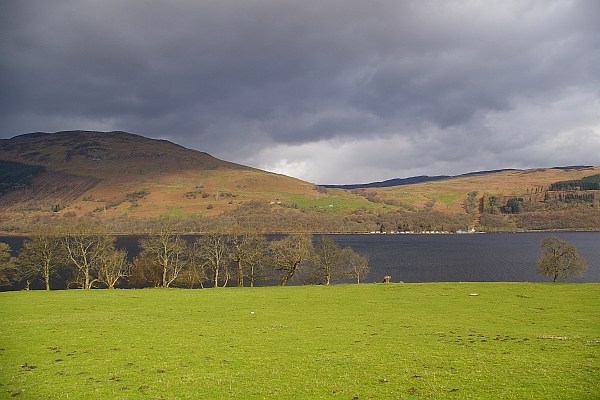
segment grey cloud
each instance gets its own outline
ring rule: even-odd
[[[523,106],[531,103],[541,110],[574,93],[585,94],[597,102],[600,97],[600,33],[597,23],[600,7],[596,1],[412,1],[318,1],[284,2],[265,0],[234,1],[230,0],[166,2],[77,0],[44,1],[24,0],[0,6],[0,135],[7,137],[28,131],[72,129],[120,129],[171,140],[236,162],[256,161],[255,153],[268,146],[299,146],[335,140],[344,143],[383,138],[398,139],[405,162],[378,162],[376,157],[364,158],[362,168],[377,173],[385,171],[393,177],[433,165],[448,169],[497,168],[501,162],[534,166],[517,151],[581,126],[582,115],[576,111],[564,115],[560,132],[544,123],[544,116]],[[597,150],[598,119],[586,119],[592,149]],[[507,118],[526,117],[529,131],[518,133],[519,128]],[[394,152],[381,148],[382,160],[394,161]],[[319,161],[333,164],[339,155],[334,153]],[[275,164],[278,154],[271,154],[260,162]],[[548,154],[535,162],[547,162]],[[490,116],[501,122],[490,124]]]

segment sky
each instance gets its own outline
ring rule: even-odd
[[[502,168],[526,168],[600,164],[600,0],[364,0],[163,0],[0,0],[0,139],[30,132],[72,130],[124,131],[167,140],[231,161],[300,178],[318,184],[350,184],[421,175],[448,175]]]

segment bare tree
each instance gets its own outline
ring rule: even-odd
[[[324,281],[325,285],[329,285],[332,278],[340,277],[341,275],[343,265],[342,250],[329,235],[322,235],[314,248],[314,252],[313,263],[315,268]]]
[[[14,259],[11,255],[11,250],[10,246],[6,243],[0,241],[0,286],[9,286],[16,283],[21,279],[15,266]]]
[[[162,266],[155,261],[154,255],[147,253],[140,254],[134,258],[130,276],[128,280],[133,287],[145,287],[149,286],[156,287],[160,287],[162,283]]]
[[[44,231],[40,231],[33,234],[29,239],[25,240],[17,258],[17,264],[26,278],[40,278],[44,283],[46,290],[50,290],[50,279],[65,263],[65,253],[62,246],[61,239],[55,232]]]
[[[268,244],[266,237],[260,234],[247,233],[233,236],[232,241],[232,256],[233,260],[237,265],[237,271],[238,287],[244,287],[244,278],[248,277],[250,281],[250,286],[253,287],[256,280],[261,277],[262,267],[265,263]]]
[[[280,286],[285,286],[289,279],[293,277],[303,263],[309,260],[313,248],[310,235],[306,234],[292,234],[278,240],[271,242],[271,249],[273,258],[275,265],[275,269],[283,273],[280,280]]]
[[[222,286],[226,286],[230,277],[229,264],[232,260],[232,254],[229,247],[229,239],[228,235],[222,234],[213,234],[204,235],[196,240],[194,253],[199,262],[210,270],[214,288],[219,286],[219,281],[224,281]]]
[[[367,275],[370,269],[369,264],[368,258],[365,256],[355,252],[349,247],[345,247],[342,251],[342,256],[344,265],[344,269],[349,277],[356,279],[357,284]]]
[[[76,269],[76,281],[83,289],[91,289],[97,281],[97,273],[101,263],[102,254],[106,253],[107,249],[114,247],[115,237],[107,235],[97,229],[100,228],[87,224],[80,224],[78,225],[70,226],[71,233],[62,237],[62,244],[65,251],[67,260]]]
[[[103,283],[110,289],[113,289],[119,280],[130,275],[131,265],[127,259],[127,252],[124,250],[119,250],[114,248],[108,248],[100,255],[97,281]]]
[[[554,236],[545,237],[541,242],[541,253],[537,263],[537,271],[552,278],[554,282],[559,278],[563,278],[567,279],[572,277],[583,276],[587,269],[587,263],[579,254],[575,246]]]
[[[190,262],[187,268],[182,271],[179,275],[177,279],[174,283],[175,284],[184,286],[190,289],[197,287],[204,287],[203,282],[207,279],[207,275],[203,265],[195,262]]]
[[[146,238],[140,239],[139,246],[142,250],[139,257],[154,267],[158,268],[161,272],[161,287],[168,287],[176,280],[179,274],[187,265],[188,246],[184,239],[179,235],[175,234],[167,225],[160,228],[153,234]]]

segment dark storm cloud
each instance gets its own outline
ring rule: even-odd
[[[0,136],[9,137],[23,132],[77,129],[124,130],[172,140],[226,159],[287,173],[318,182],[345,182],[382,179],[413,174],[458,173],[478,169],[597,163],[600,152],[600,32],[597,23],[600,7],[597,1],[360,1],[177,1],[173,2],[62,0],[53,2],[24,0],[0,4]]]

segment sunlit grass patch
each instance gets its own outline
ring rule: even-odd
[[[550,399],[599,398],[600,324],[598,317],[600,292],[595,284],[458,283],[386,284],[186,290],[112,290],[0,293],[0,398],[53,399],[68,398],[344,398],[457,398]]]
[[[382,203],[377,203],[371,202],[364,198],[340,189],[328,189],[326,194],[288,194],[287,198],[290,203],[300,208],[315,209],[322,211],[336,213],[362,208],[366,209],[381,208],[391,208]]]

